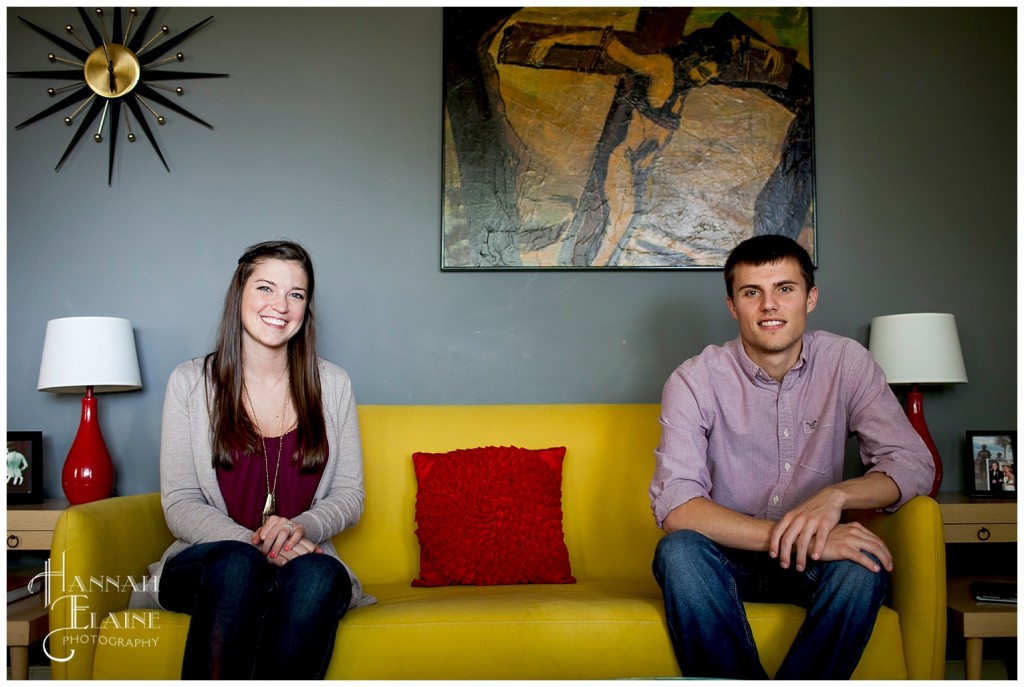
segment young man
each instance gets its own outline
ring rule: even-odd
[[[929,493],[934,469],[928,449],[913,429],[869,352],[857,342],[822,331],[806,331],[807,316],[818,303],[812,263],[806,251],[789,238],[767,234],[744,241],[734,249],[725,266],[728,310],[739,323],[740,337],[721,346],[710,346],[675,370],[664,387],[661,414],[662,433],[650,493],[656,523],[666,531],[655,553],[654,572],[664,594],[669,631],[683,676],[766,679],[744,610],[743,601],[790,602],[808,609],[805,621],[775,678],[849,679],[866,645],[886,591],[893,560],[884,542],[858,523],[840,522],[847,509],[896,509],[915,496]],[[845,449],[849,435],[856,435],[867,473],[860,477],[842,480]]]

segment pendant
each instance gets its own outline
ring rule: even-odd
[[[267,494],[265,504],[262,515],[262,524],[265,524],[269,517],[276,514],[276,500],[273,492]]]

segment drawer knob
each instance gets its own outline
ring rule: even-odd
[[[991,535],[991,531],[984,527],[983,527],[978,530],[977,534],[977,538],[981,541],[986,541],[990,539]]]
[[[9,534],[7,540],[7,544],[8,548],[16,548],[20,546],[20,538],[15,534]]]

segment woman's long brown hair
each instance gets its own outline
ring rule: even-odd
[[[207,394],[212,390],[212,403],[208,397],[211,419],[211,440],[214,467],[230,468],[233,464],[232,454],[238,450],[254,456],[261,452],[261,437],[245,409],[243,384],[241,302],[243,290],[256,265],[271,259],[299,262],[307,275],[306,310],[302,326],[289,342],[287,351],[291,399],[297,415],[297,445],[291,460],[302,459],[301,471],[311,470],[327,461],[328,448],[316,347],[316,325],[314,311],[315,282],[312,260],[304,247],[289,241],[269,241],[250,246],[239,259],[225,298],[215,351],[206,356],[204,369],[207,380]]]

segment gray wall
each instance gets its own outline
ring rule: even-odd
[[[8,79],[8,419],[9,429],[43,430],[47,496],[61,497],[59,471],[78,425],[80,398],[35,391],[46,320],[68,316],[106,315],[130,318],[136,330],[144,390],[101,397],[99,416],[117,471],[117,491],[123,494],[157,490],[160,413],[166,377],[177,362],[208,351],[229,275],[245,245],[285,235],[309,246],[318,265],[322,354],[349,369],[360,403],[380,404],[658,402],[665,377],[683,359],[734,336],[737,328],[725,309],[721,271],[441,273],[439,269],[441,78],[441,9],[218,9],[174,8],[160,19],[179,30],[213,13],[215,21],[183,46],[189,70],[230,72],[230,80],[187,82],[182,104],[217,126],[213,133],[173,113],[157,134],[173,172],[167,175],[144,140],[122,150],[113,188],[106,186],[106,147],[85,139],[61,173],[52,172],[71,135],[57,117],[15,132],[13,126],[48,105],[44,81]],[[813,16],[820,302],[810,324],[865,341],[874,315],[918,311],[952,312],[959,325],[970,383],[926,391],[928,424],[947,463],[943,490],[961,490],[964,430],[1016,427],[1016,9],[814,9]],[[79,23],[72,9],[8,9],[8,69],[48,69],[49,44],[17,21],[19,14],[62,35],[65,22]]]

